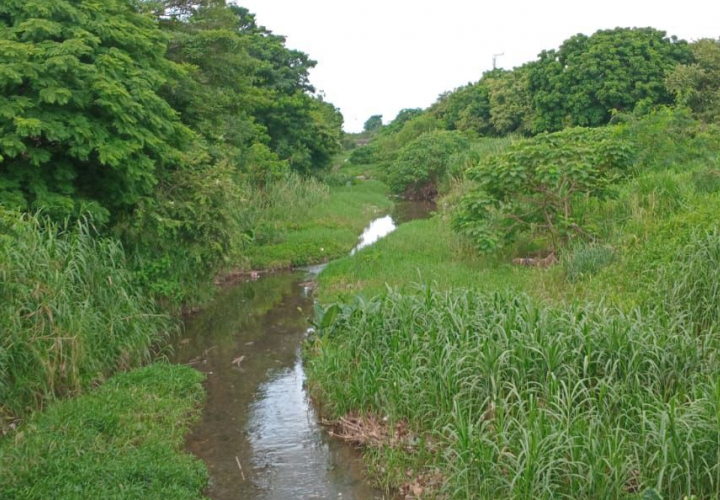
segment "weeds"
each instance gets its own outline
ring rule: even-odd
[[[153,346],[158,344],[171,325],[166,317],[157,313],[152,301],[143,296],[126,265],[125,255],[120,244],[112,239],[98,238],[88,222],[79,222],[71,226],[61,226],[48,222],[41,216],[18,215],[11,213],[0,213],[0,284],[0,416],[20,415],[43,406],[47,400],[60,396],[73,395],[120,369],[137,366],[150,360]]]
[[[426,469],[438,468],[446,480],[441,492],[455,498],[549,499],[553,498],[608,499],[632,498],[651,486],[670,499],[695,494],[700,498],[716,498],[720,493],[720,429],[717,417],[720,407],[720,382],[717,356],[720,340],[713,332],[698,331],[686,316],[669,316],[660,309],[627,313],[600,305],[545,307],[523,295],[456,290],[442,293],[426,288],[410,295],[391,291],[381,297],[340,307],[337,317],[309,345],[308,375],[314,388],[335,416],[356,412],[386,415],[392,421],[406,420],[418,433],[430,433],[441,449],[427,458]]]

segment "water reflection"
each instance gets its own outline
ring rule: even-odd
[[[392,217],[390,215],[373,220],[361,235],[359,244],[351,251],[351,255],[353,255],[358,251],[374,243],[380,239],[394,231],[397,227]]]
[[[266,276],[255,282],[244,283],[225,291],[210,307],[188,322],[183,336],[176,344],[177,361],[191,364],[207,374],[207,398],[201,421],[187,441],[187,448],[208,465],[212,482],[207,494],[214,499],[290,499],[337,498],[363,500],[384,498],[381,494],[363,481],[362,465],[355,451],[342,443],[329,439],[322,430],[304,387],[304,376],[299,349],[308,327],[307,319],[312,307],[312,298],[302,292],[303,273],[280,273]]]
[[[207,374],[207,398],[201,421],[187,441],[188,450],[203,460],[209,468],[211,482],[207,495],[218,500],[244,499],[249,500],[322,499],[366,500],[383,498],[382,493],[372,488],[364,481],[363,466],[356,451],[343,443],[328,438],[319,425],[317,415],[304,388],[304,373],[300,355],[300,346],[308,327],[307,317],[312,313],[312,281],[326,265],[310,266],[303,271],[271,274],[223,291],[209,307],[187,322],[185,332],[175,343],[176,362],[190,364]],[[398,223],[427,216],[435,205],[417,203],[397,203],[394,216],[378,218],[366,229],[353,253],[394,231]]]

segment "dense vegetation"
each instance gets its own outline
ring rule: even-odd
[[[158,346],[171,327],[168,317],[159,314],[151,299],[140,288],[127,267],[125,254],[119,242],[105,238],[97,238],[89,225],[82,221],[63,226],[51,223],[39,216],[0,213],[0,275],[3,285],[0,292],[0,418],[21,414],[44,405],[47,400],[57,396],[76,394],[118,369],[136,366],[151,359],[153,346]]]
[[[302,52],[286,47],[285,38],[260,25],[249,11],[222,0],[118,0],[102,1],[9,0],[0,5],[0,408],[0,495],[4,498],[199,498],[208,478],[204,468],[182,452],[182,435],[202,396],[197,375],[182,367],[154,366],[108,380],[116,372],[139,367],[163,356],[168,335],[177,329],[176,315],[182,306],[209,299],[217,273],[321,262],[349,251],[365,222],[392,206],[379,182],[357,185],[323,182],[341,146],[343,116],[310,85],[309,71],[316,63]]]
[[[719,490],[718,366],[720,231],[716,214],[720,205],[720,142],[716,74],[720,42],[705,39],[688,44],[652,29],[617,29],[574,37],[519,69],[487,72],[480,81],[443,96],[434,106],[378,129],[369,145],[353,150],[348,169],[387,180],[396,192],[412,193],[434,165],[445,165],[427,192],[438,199],[438,213],[433,220],[409,222],[378,244],[331,264],[322,275],[316,334],[306,347],[309,382],[329,417],[337,418],[340,434],[348,418],[373,436],[367,456],[381,484],[433,498],[716,498]],[[466,143],[444,153],[427,139],[453,133]],[[375,439],[387,431],[385,443]]]
[[[304,174],[328,167],[340,144],[342,117],[336,109],[314,94],[307,75],[315,63],[306,54],[285,47],[285,39],[258,25],[250,12],[219,0],[200,2],[134,2],[115,0],[101,3],[5,2],[0,9],[3,72],[0,76],[3,113],[0,117],[0,202],[9,208],[42,210],[57,220],[88,215],[102,229],[118,235],[137,257],[139,275],[154,293],[184,301],[197,283],[219,268],[243,242],[243,235],[256,230],[242,214],[251,209],[245,201],[257,191],[268,193],[292,171]]]
[[[358,137],[342,137],[342,116],[308,81],[314,60],[259,23],[248,10],[222,0],[113,0],[103,1],[5,0],[0,7],[0,427],[0,494],[3,498],[96,497],[199,498],[207,479],[203,466],[181,452],[182,435],[202,398],[199,375],[184,367],[156,365],[112,377],[115,372],[150,363],[161,351],[179,305],[203,299],[217,273],[279,268],[323,261],[347,253],[367,220],[392,208],[388,193],[439,200],[437,218],[407,224],[379,244],[332,264],[322,276],[316,331],[306,347],[310,384],[330,416],[360,415],[399,425],[411,434],[373,451],[379,479],[389,486],[423,477],[430,496],[519,498],[714,498],[720,496],[720,369],[718,365],[720,236],[717,219],[720,196],[720,41],[706,39],[688,43],[651,28],[619,28],[574,37],[517,69],[489,71],[478,81],[442,95],[430,109],[405,109],[389,124],[374,114]]]
[[[589,36],[580,34],[566,40],[559,49],[543,51],[536,60],[512,70],[495,69],[484,74],[480,80],[444,94],[430,108],[403,110],[393,121],[377,130],[370,144],[354,150],[350,158],[354,164],[376,165],[382,176],[392,179],[408,169],[399,159],[405,149],[420,149],[418,145],[411,145],[423,134],[434,131],[455,131],[476,142],[482,138],[528,137],[575,127],[599,127],[618,122],[629,115],[639,118],[652,113],[659,106],[676,104],[691,109],[700,121],[711,124],[718,109],[716,77],[720,59],[720,41],[708,39],[688,43],[651,28],[618,28],[611,30],[601,30]],[[409,180],[405,185],[392,187],[398,194],[411,187]],[[462,172],[451,169],[451,176],[463,176]],[[422,168],[422,161],[417,161],[415,169]],[[436,189],[427,191],[434,196]]]

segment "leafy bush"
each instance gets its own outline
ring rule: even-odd
[[[453,155],[467,148],[469,144],[463,135],[457,132],[436,131],[426,133],[422,135],[401,150],[396,161],[391,164],[387,173],[388,182],[392,190],[397,193],[403,193],[416,198],[434,198],[440,184],[445,178],[448,172],[448,165]]]
[[[198,285],[214,274],[244,236],[239,223],[243,206],[245,190],[236,182],[233,168],[223,164],[200,166],[176,171],[166,177],[156,190],[153,197],[143,198],[132,216],[123,225],[123,234],[139,264],[138,276],[142,284],[157,296],[178,304],[193,297],[198,290]]]
[[[88,222],[79,222],[72,226],[63,226],[50,223],[40,216],[19,215],[11,212],[0,212],[0,359],[0,415],[20,414],[43,406],[47,400],[60,396],[76,394],[119,369],[136,366],[151,359],[153,346],[162,340],[170,326],[167,318],[157,313],[152,300],[141,292],[133,274],[128,268],[123,248],[117,241],[98,237]]]
[[[693,61],[689,64],[678,65],[666,78],[666,87],[675,95],[677,103],[691,108],[695,116],[708,123],[717,123],[720,115],[720,40],[712,39],[700,39],[690,44],[693,55]]]
[[[349,157],[349,161],[353,164],[358,165],[368,165],[374,163],[378,161],[377,150],[374,145],[370,144],[371,145],[367,145],[355,148],[352,152]]]
[[[511,241],[522,231],[537,231],[547,235],[556,247],[572,234],[586,235],[574,210],[576,200],[586,197],[602,197],[607,195],[613,182],[631,173],[634,157],[631,143],[621,135],[622,128],[611,128],[597,129],[575,128],[552,134],[544,134],[531,139],[518,141],[499,154],[488,157],[467,174],[478,183],[478,188],[464,198],[453,217],[453,228],[469,237],[479,251],[491,251]]]
[[[617,118],[624,122],[623,130],[626,138],[633,143],[637,152],[636,171],[675,169],[685,171],[696,165],[720,164],[720,129],[716,126],[700,124],[686,109],[661,107],[642,117],[618,115]]]
[[[448,162],[448,175],[453,178],[458,180],[464,178],[468,170],[474,167],[482,161],[488,156],[498,154],[505,150],[514,140],[510,137],[505,137],[501,138],[483,138],[473,141],[468,148],[452,155]]]

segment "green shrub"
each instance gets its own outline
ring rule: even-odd
[[[498,154],[505,150],[512,142],[514,138],[508,137],[501,138],[483,138],[473,141],[468,148],[452,155],[449,160],[448,165],[448,172],[449,176],[455,179],[459,179],[463,178],[468,170],[474,167],[489,156]]]
[[[598,129],[574,128],[551,134],[543,134],[532,139],[517,141],[500,154],[490,156],[468,172],[469,177],[478,183],[478,188],[465,197],[453,216],[453,227],[471,240],[479,251],[491,251],[512,241],[522,232],[536,232],[551,239],[553,246],[557,247],[573,235],[587,236],[587,232],[574,210],[577,200],[590,197],[601,198],[609,194],[612,184],[630,173],[634,158],[631,143],[622,136],[622,128],[609,127]]]
[[[198,285],[207,282],[223,264],[235,248],[241,245],[245,235],[240,226],[241,214],[245,209],[246,188],[236,182],[233,167],[225,164],[210,165],[200,164],[195,167],[176,171],[169,175],[157,188],[153,197],[140,200],[134,214],[121,225],[125,241],[136,257],[139,281],[156,296],[176,304],[197,298]]]
[[[98,237],[87,222],[79,222],[69,227],[47,222],[43,217],[0,212],[0,348],[0,416],[17,415],[43,406],[46,401],[56,397],[76,394],[118,370],[139,365],[151,360],[153,346],[163,339],[170,326],[167,318],[157,313],[152,300],[141,292],[133,274],[128,268],[123,248],[116,240]]]
[[[686,171],[695,165],[718,165],[720,161],[720,130],[715,126],[703,125],[692,117],[688,110],[681,108],[663,108],[657,109],[641,118],[628,117],[623,127],[625,137],[632,142],[637,154],[635,165],[636,171],[676,169]]]
[[[355,165],[368,165],[376,162],[379,160],[377,150],[374,145],[367,145],[359,147],[352,150],[352,152],[349,157],[350,162]]]
[[[388,182],[392,190],[397,193],[402,193],[417,198],[433,198],[437,193],[440,183],[445,180],[448,170],[448,166],[453,155],[468,148],[469,144],[466,138],[459,132],[435,131],[423,134],[401,150],[396,161],[391,164],[387,173]]]

